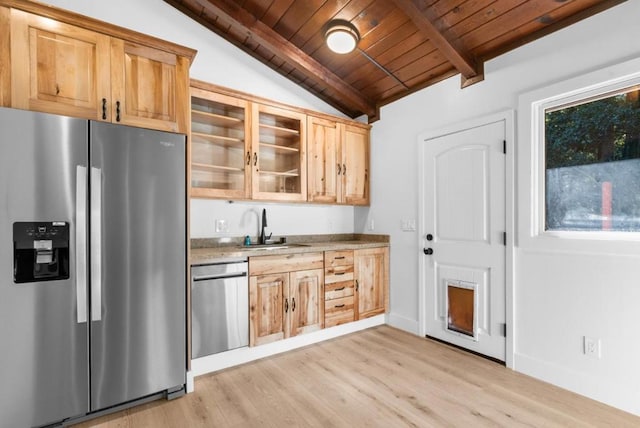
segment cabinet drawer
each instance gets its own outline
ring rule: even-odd
[[[354,257],[353,250],[344,250],[342,251],[326,251],[324,254],[324,258],[325,268],[328,268],[338,266],[342,266],[353,265]]]
[[[337,282],[329,284],[325,283],[325,300],[329,300],[341,298],[354,295],[354,285],[352,280],[350,281]]]
[[[355,320],[354,313],[354,296],[344,297],[345,298],[333,299],[325,302],[325,327],[329,327],[354,321]]]
[[[332,283],[349,281],[353,281],[354,277],[354,265],[349,265],[346,266],[325,267],[325,283]]]
[[[251,276],[275,273],[290,272],[304,270],[323,269],[323,252],[315,252],[313,253],[300,253],[285,255],[277,255],[249,257],[249,271]]]

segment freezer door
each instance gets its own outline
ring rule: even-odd
[[[78,278],[76,274],[84,268],[86,260],[82,259],[83,248],[76,248],[76,237],[82,246],[82,237],[86,235],[86,230],[77,227],[77,213],[81,224],[86,208],[86,200],[82,195],[87,185],[86,181],[88,121],[11,109],[0,108],[0,350],[0,376],[3,386],[0,390],[0,427],[32,427],[59,421],[64,418],[88,412],[88,326],[84,312],[86,304],[85,278]],[[68,279],[57,279],[18,283],[14,282],[14,247],[13,224],[22,222],[38,222],[42,228],[46,228],[46,223],[55,222],[61,230],[69,227],[69,254]],[[41,257],[57,257],[45,252]],[[52,231],[42,229],[43,236]],[[46,247],[46,241],[37,244]]]
[[[102,123],[90,122],[91,260],[91,410],[98,410],[165,390],[185,383],[186,363],[186,224],[185,137],[181,135]]]

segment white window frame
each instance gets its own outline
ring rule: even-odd
[[[546,175],[545,164],[545,110],[590,99],[630,87],[640,85],[640,58],[639,58],[544,87],[519,96],[519,116],[518,145],[520,150],[518,154],[518,234],[522,243],[535,247],[539,245],[544,248],[551,240],[561,249],[572,250],[583,249],[587,241],[599,242],[606,241],[618,242],[623,241],[640,242],[640,232],[612,231],[571,231],[545,230],[545,179]],[[598,251],[603,250],[607,252],[607,248],[599,247]],[[566,241],[575,241],[573,245]],[[611,251],[619,251],[612,247]]]

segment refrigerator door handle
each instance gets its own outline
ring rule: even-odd
[[[101,280],[102,276],[101,267],[101,248],[102,244],[101,240],[102,220],[102,172],[101,168],[91,167],[91,239],[91,321],[101,321],[102,299],[101,292],[102,294]]]
[[[76,270],[76,293],[77,315],[77,323],[83,323],[87,322],[87,267],[86,263],[87,239],[87,214],[86,210],[87,192],[87,174],[86,167],[78,165],[76,169],[76,176],[75,215],[76,219],[75,226],[75,250],[76,258],[75,262]]]

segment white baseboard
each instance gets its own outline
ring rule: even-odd
[[[533,358],[526,355],[515,353],[514,358],[514,370],[532,377],[584,396],[630,413],[640,416],[640,404],[637,399],[638,395],[638,388],[625,388],[620,383],[602,376],[594,376],[584,372],[579,372],[566,367]]]
[[[193,381],[195,377],[252,361],[316,343],[375,326],[385,324],[385,315],[379,315],[366,319],[345,324],[266,344],[253,347],[246,347],[232,350],[192,360],[191,365],[191,371],[187,373],[187,392],[189,392],[189,375]]]
[[[390,312],[387,316],[387,324],[394,327],[407,332],[417,335],[419,335],[419,325],[417,320],[410,319]]]

